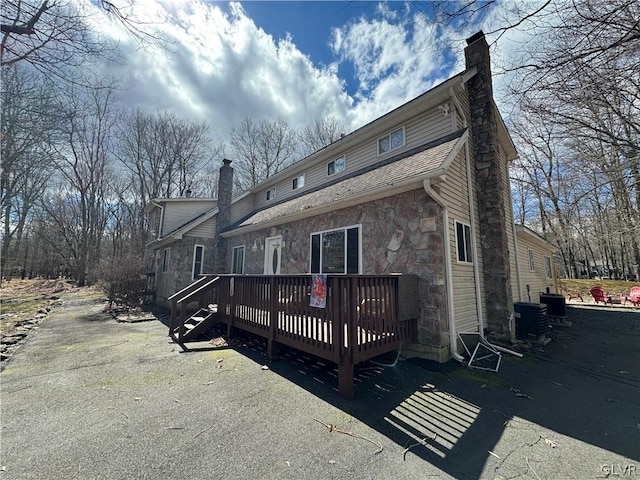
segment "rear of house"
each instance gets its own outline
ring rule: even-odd
[[[460,355],[456,332],[486,332],[505,342],[515,335],[510,321],[514,299],[519,295],[518,262],[509,189],[509,163],[517,154],[493,99],[487,42],[481,32],[468,40],[466,70],[420,96],[298,162],[231,200],[232,162],[224,160],[216,204],[158,236],[148,246],[155,254],[157,298],[161,303],[200,272],[275,275],[319,274],[338,275],[412,274],[418,277],[417,340],[403,349],[405,356],[417,355],[443,361]],[[148,212],[168,207],[158,201]]]

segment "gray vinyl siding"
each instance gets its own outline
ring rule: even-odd
[[[248,215],[254,211],[254,196],[250,194],[243,198],[239,200],[232,203],[231,207],[230,220],[232,224],[238,221]]]
[[[215,237],[216,229],[216,217],[211,217],[213,218],[208,219],[199,225],[195,227],[188,232],[183,235],[185,236],[193,236],[205,238],[211,238]]]
[[[165,235],[171,232],[198,216],[210,210],[215,207],[216,202],[212,200],[206,200],[198,201],[191,199],[185,199],[185,201],[172,201],[164,203],[164,217],[161,235]]]
[[[413,118],[402,124],[391,125],[385,132],[388,133],[404,126],[405,130],[405,145],[379,156],[377,149],[378,136],[363,139],[359,147],[332,155],[323,157],[311,164],[307,170],[301,171],[296,168],[295,172],[284,176],[275,186],[276,190],[276,198],[272,201],[266,201],[266,193],[273,185],[255,192],[255,208],[260,209],[277,202],[303,192],[387,158],[443,137],[453,132],[454,121],[451,114],[445,116],[441,110],[435,108],[423,114]],[[346,160],[346,167],[345,171],[329,176],[327,174],[327,164],[343,155]],[[305,187],[293,191],[292,186],[293,178],[305,174]]]

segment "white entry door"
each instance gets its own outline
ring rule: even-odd
[[[282,241],[282,237],[280,236],[267,238],[265,241],[265,252],[264,275],[280,275],[281,256],[282,248],[281,249]]]

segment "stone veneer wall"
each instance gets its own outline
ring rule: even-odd
[[[192,283],[192,275],[194,248],[195,245],[204,245],[203,266],[202,273],[213,273],[214,253],[214,241],[210,238],[185,236],[181,240],[170,245],[170,253],[169,268],[168,272],[162,272],[162,262],[164,249],[158,249],[156,256],[156,303],[161,305],[168,306],[167,298],[181,289]]]
[[[419,343],[440,349],[448,347],[448,332],[442,216],[441,208],[420,189],[325,214],[238,236],[228,239],[228,264],[230,265],[233,246],[245,245],[245,274],[262,274],[264,262],[264,242],[267,237],[282,235],[283,242],[281,264],[282,275],[309,272],[310,233],[359,224],[362,225],[362,258],[363,274],[411,273],[419,276],[420,317],[418,321]]]
[[[514,339],[515,334],[510,327],[509,318],[513,310],[513,300],[510,279],[510,247],[508,239],[507,230],[511,218],[506,210],[509,206],[508,193],[505,188],[506,159],[501,158],[498,145],[498,119],[494,108],[489,48],[484,35],[480,32],[467,40],[468,44],[465,50],[466,64],[467,69],[477,68],[477,74],[467,82],[471,116],[470,121],[473,145],[473,163],[475,168],[478,206],[477,211],[480,227],[480,242],[484,264],[483,269],[487,315],[487,324],[490,335],[500,340]]]

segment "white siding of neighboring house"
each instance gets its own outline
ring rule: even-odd
[[[547,278],[544,257],[552,258],[553,249],[546,249],[530,240],[526,234],[517,233],[518,249],[518,256],[520,267],[521,288],[522,292],[521,301],[528,302],[538,303],[540,299],[539,294],[549,288],[550,293],[556,293],[555,288],[555,283],[553,278]],[[529,260],[529,250],[533,251],[534,265],[534,272],[530,271]],[[513,301],[519,301],[515,295]],[[527,291],[527,284],[529,287],[529,294]]]
[[[183,199],[185,200],[169,201],[164,203],[164,215],[161,237],[173,231],[177,228],[192,220],[199,215],[208,211],[216,206],[216,201],[209,199],[205,200]]]
[[[255,208],[259,209],[311,189],[377,162],[443,137],[453,132],[451,116],[445,116],[441,110],[435,108],[422,115],[409,120],[404,123],[391,126],[385,133],[394,131],[403,126],[405,127],[405,146],[386,152],[382,155],[378,155],[378,136],[363,140],[357,148],[337,153],[326,157],[310,166],[303,173],[296,169],[296,173],[286,176],[275,185],[276,191],[276,198],[272,201],[266,201],[266,193],[273,185],[256,192],[255,197]],[[327,173],[327,164],[343,155],[346,159],[346,171],[328,177]],[[292,179],[304,173],[305,177],[305,185],[303,189],[292,190]]]
[[[526,265],[516,264],[516,254],[517,240],[514,235],[514,225],[512,205],[511,188],[509,174],[509,164],[506,158],[506,154],[500,145],[499,153],[502,158],[501,164],[504,170],[502,176],[504,192],[505,192],[505,225],[508,241],[510,268],[510,281],[513,299],[514,303],[520,301],[518,293],[518,265],[521,271]]]

